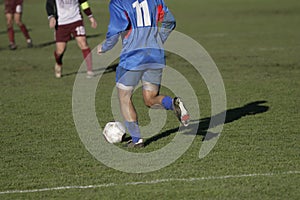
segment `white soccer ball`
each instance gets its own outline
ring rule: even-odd
[[[123,137],[125,134],[125,128],[121,122],[108,122],[105,127],[103,131],[103,134],[106,139],[109,143],[116,143],[121,142]]]

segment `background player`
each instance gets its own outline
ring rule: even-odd
[[[32,41],[29,34],[27,29],[25,25],[22,21],[22,13],[23,9],[22,4],[23,4],[23,0],[5,0],[5,13],[7,25],[7,30],[9,41],[9,47],[11,50],[15,50],[17,47],[16,43],[15,42],[14,32],[13,25],[14,22],[18,25],[23,34],[26,39],[27,45],[27,47],[31,48],[33,45],[32,46]]]
[[[141,79],[143,86],[143,96],[145,105],[149,107],[162,107],[167,110],[174,110],[181,123],[186,126],[189,124],[189,115],[180,98],[176,97],[174,99],[168,96],[159,94],[162,72],[162,70],[165,66],[165,59],[164,50],[162,46],[171,32],[175,27],[176,23],[173,16],[165,4],[163,0],[111,0],[109,5],[110,13],[110,21],[105,43],[98,46],[98,53],[100,54],[112,49],[117,42],[120,35],[122,36],[123,48],[120,57],[120,61],[116,71],[116,79],[121,112],[125,121],[125,125],[132,138],[127,147],[143,147],[144,145],[140,132],[136,110],[131,99],[135,87]],[[162,24],[160,30],[158,26],[159,21]]]
[[[50,28],[55,28],[56,49],[54,55],[56,62],[54,69],[55,71],[55,75],[57,78],[61,78],[62,67],[62,63],[63,55],[66,49],[67,42],[71,39],[72,35],[76,40],[78,45],[82,51],[83,56],[86,62],[87,68],[87,77],[89,78],[93,76],[94,74],[92,70],[92,58],[90,53],[91,51],[87,43],[85,30],[81,13],[80,6],[84,12],[89,18],[92,28],[97,28],[97,23],[88,4],[87,0],[47,0],[46,4],[46,8],[48,16],[49,24]]]

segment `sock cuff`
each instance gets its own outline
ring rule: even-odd
[[[57,64],[62,65],[62,60],[63,54],[60,55],[55,52],[57,51],[54,51],[54,56]]]
[[[91,52],[91,49],[89,48],[85,49],[82,49],[82,51],[85,55],[86,54]]]
[[[162,100],[162,104],[165,109],[168,110],[173,110],[173,99],[169,96],[165,96]]]
[[[140,130],[138,124],[138,122],[137,121],[131,122],[125,121],[125,125],[128,131],[132,138],[133,143],[137,143],[138,141],[141,137]]]

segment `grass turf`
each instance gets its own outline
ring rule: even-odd
[[[28,26],[36,48],[28,49],[20,32],[16,31],[17,51],[10,51],[6,48],[7,38],[5,24],[1,22],[0,39],[0,89],[1,93],[0,104],[1,133],[0,148],[0,191],[23,190],[80,185],[84,186],[115,183],[117,185],[90,189],[75,189],[29,193],[0,194],[0,199],[130,199],[134,198],[155,199],[299,199],[300,174],[286,174],[287,171],[300,172],[299,113],[300,93],[299,22],[300,3],[294,0],[282,1],[274,0],[252,1],[222,0],[208,1],[167,1],[177,20],[177,30],[188,35],[205,47],[216,63],[225,83],[228,108],[225,126],[217,145],[208,156],[200,160],[198,154],[204,135],[199,134],[187,152],[171,165],[158,171],[144,174],[129,174],[110,169],[96,160],[85,148],[78,136],[72,116],[72,90],[76,72],[82,60],[82,55],[75,42],[70,42],[64,58],[64,77],[58,80],[53,77],[53,32],[48,28],[44,2],[33,0],[27,0],[24,4],[24,22]],[[172,54],[168,54],[167,63],[182,73],[187,75],[197,94],[203,120],[210,117],[210,100],[206,87],[186,61]],[[98,89],[96,97],[96,111],[102,126],[111,119],[110,102],[109,96],[114,83],[114,72],[104,74],[102,88]],[[107,9],[108,2],[91,0],[90,3],[100,26],[97,30],[93,30],[86,24],[90,47],[94,47],[104,39],[109,17]],[[170,134],[150,143],[143,151],[150,151],[160,148],[170,142],[174,135]],[[147,123],[147,112],[138,93],[134,97],[136,101],[141,123]],[[193,181],[172,181],[172,179],[183,179],[207,177],[223,177],[227,175],[239,176],[234,178],[221,178]],[[162,132],[178,126],[176,119],[170,113],[168,123]],[[154,181],[163,179],[170,180],[153,184],[127,185],[125,183]],[[273,173],[269,176],[238,177],[244,174],[264,174]],[[207,123],[202,123],[200,129],[206,130]],[[165,87],[162,92],[170,93]]]

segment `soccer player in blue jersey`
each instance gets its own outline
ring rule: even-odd
[[[169,35],[176,25],[175,18],[167,7],[163,0],[111,0],[109,5],[110,15],[110,21],[106,37],[106,41],[102,44],[98,45],[98,54],[101,54],[113,48],[118,41],[118,39],[121,35],[123,46],[119,64],[116,70],[116,86],[118,90],[118,94],[121,112],[125,121],[125,125],[132,138],[128,143],[128,147],[143,147],[144,143],[139,129],[137,113],[131,99],[135,87],[141,80],[143,85],[143,96],[145,105],[151,108],[161,107],[167,110],[174,110],[180,122],[186,127],[189,123],[190,117],[181,99],[177,97],[173,98],[159,94],[161,79],[162,75],[162,71],[165,66],[165,56],[163,46]],[[162,25],[159,27],[159,22]]]

